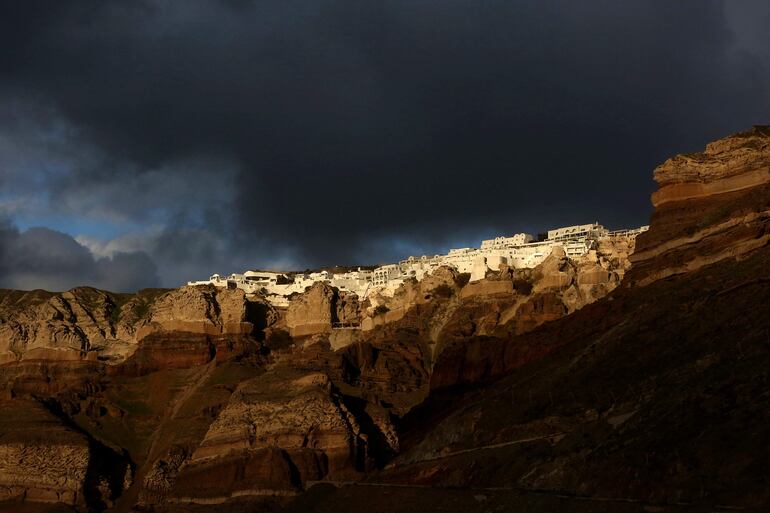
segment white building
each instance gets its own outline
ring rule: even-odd
[[[359,267],[356,271],[351,271],[344,273],[337,273],[333,274],[329,284],[343,291],[351,292],[356,294],[360,297],[365,297],[369,289],[372,285],[374,277],[374,272],[369,270],[364,270]]]
[[[597,222],[592,224],[578,225],[554,229],[547,232],[547,240],[551,241],[578,240],[588,238],[598,239],[600,237],[605,236],[610,232]]]
[[[490,249],[500,249],[520,246],[528,243],[534,240],[532,235],[524,233],[520,233],[509,237],[498,237],[488,240],[482,240],[480,248],[481,250]]]
[[[401,267],[397,264],[389,264],[375,269],[373,272],[372,284],[375,286],[379,286],[386,285],[390,281],[402,277]]]
[[[426,276],[430,274],[438,267],[442,265],[444,257],[440,255],[431,256],[423,255],[420,258],[412,256],[399,262],[399,266],[404,279],[413,278],[417,280],[421,280]]]
[[[461,273],[471,272],[473,264],[474,258],[482,254],[479,249],[471,248],[458,248],[456,249],[450,249],[447,255],[443,257],[443,264],[453,266]]]

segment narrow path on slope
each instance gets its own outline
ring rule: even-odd
[[[682,502],[650,502],[634,498],[614,497],[590,496],[574,494],[566,491],[531,489],[523,487],[478,487],[470,486],[466,487],[411,484],[346,481],[323,481],[306,481],[304,490],[307,490],[317,485],[328,484],[337,488],[350,487],[357,487],[419,489],[428,489],[479,492],[515,492],[525,495],[529,494],[549,497],[566,500],[591,502],[637,504],[644,507],[655,508],[675,508],[682,510],[690,510],[698,505],[694,503]],[[747,511],[744,507],[724,505],[710,505],[711,511]]]
[[[626,503],[637,504],[647,507],[662,507],[684,509],[692,509],[696,504],[684,502],[650,502],[632,498],[592,496],[579,495],[565,491],[533,489],[518,486],[500,487],[481,487],[471,486],[465,487],[419,484],[410,484],[364,481],[345,481],[317,480],[319,481],[305,481],[303,489],[307,490],[317,485],[328,484],[340,488],[347,486],[356,486],[417,489],[446,489],[465,490],[475,492],[516,492],[524,494],[543,495],[560,499],[580,501],[612,503]],[[485,450],[495,449],[542,440],[560,440],[569,433],[560,432],[552,434],[481,446],[452,452],[437,456],[414,461],[405,466],[444,459]],[[726,505],[713,505],[712,509],[718,511],[744,511],[746,508]],[[395,466],[385,466],[386,469],[398,468]]]
[[[567,432],[559,432],[546,435],[521,439],[505,442],[480,446],[442,454],[417,460],[408,461],[408,465],[419,463],[433,461],[453,457],[459,455],[492,449],[495,449],[537,441],[544,440],[553,440],[557,442],[567,435]],[[384,468],[389,469],[396,468],[396,465],[388,465]]]

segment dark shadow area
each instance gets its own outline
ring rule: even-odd
[[[395,451],[391,448],[387,441],[385,436],[366,410],[367,405],[367,401],[363,399],[350,396],[340,395],[342,401],[344,405],[355,417],[362,431],[367,437],[365,444],[365,450],[361,451],[361,447],[356,447],[356,469],[360,471],[367,471],[367,460],[374,462],[376,468],[382,468],[396,455]]]
[[[93,437],[90,433],[81,428],[64,412],[60,403],[54,397],[41,402],[46,409],[61,420],[63,424],[87,438],[89,449],[89,461],[84,484],[83,494],[89,512],[100,512],[110,508],[112,504],[123,492],[127,474],[132,477],[134,469],[134,464],[125,452],[119,453]]]

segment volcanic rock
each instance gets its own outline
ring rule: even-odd
[[[236,334],[250,334],[254,328],[253,323],[247,321],[248,303],[243,290],[237,289],[217,288],[211,285],[208,286],[187,286],[169,292],[159,298],[152,306],[148,322],[137,333],[136,339],[140,340],[150,334],[157,331],[199,333],[209,335]]]
[[[707,145],[705,152],[671,158],[655,170],[655,178],[661,188],[652,196],[656,209],[652,218],[650,230],[638,237],[637,249],[631,258],[634,268],[627,284],[642,286],[673,275],[690,272],[725,259],[739,258],[768,244],[770,237],[767,226],[770,218],[770,127],[756,127],[748,132],[736,134]]]
[[[365,469],[366,441],[355,419],[332,389],[328,377],[321,373],[304,374],[281,366],[240,385],[225,408],[210,427],[203,441],[180,471],[173,493],[178,496],[208,498],[244,494],[285,493],[294,490],[308,480],[334,479],[348,479]],[[221,479],[209,480],[202,477],[210,473],[221,475]]]

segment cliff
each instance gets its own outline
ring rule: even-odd
[[[766,245],[770,239],[767,226],[770,215],[770,127],[756,127],[749,131],[733,135],[707,145],[704,152],[690,155],[681,155],[668,160],[655,170],[654,176],[659,186],[652,199],[656,208],[652,218],[649,231],[639,236],[637,250],[631,258],[634,268],[634,274],[628,283],[642,286],[673,275],[690,272],[726,259],[738,258]]]
[[[61,501],[80,511],[370,511],[605,511],[766,510],[770,505],[766,482],[767,411],[770,325],[768,279],[770,216],[769,129],[761,127],[709,144],[703,153],[671,158],[654,171],[659,185],[650,230],[638,236],[606,238],[583,258],[571,259],[558,249],[535,269],[498,268],[475,282],[447,267],[419,282],[408,281],[392,295],[374,295],[362,300],[320,283],[294,298],[284,310],[237,291],[204,286],[121,295],[81,287],[64,293],[2,291],[0,297],[0,497],[28,507],[39,501]]]
[[[90,447],[95,444],[122,461],[125,481],[95,492],[90,478],[78,470],[60,490],[44,492],[57,475],[41,466],[40,476],[8,477],[9,496],[35,501],[54,493],[63,502],[91,510],[136,503],[148,508],[164,504],[228,502],[243,496],[294,496],[310,482],[326,480],[359,480],[386,463],[401,449],[398,421],[427,397],[433,363],[446,346],[482,335],[523,333],[582,308],[616,288],[627,268],[634,241],[621,238],[604,241],[584,258],[574,262],[558,251],[535,270],[514,270],[504,266],[474,283],[450,268],[441,268],[420,282],[408,281],[392,296],[375,295],[364,301],[320,282],[293,298],[286,310],[277,310],[258,297],[247,298],[242,291],[200,286],[122,295],[81,287],[64,293],[6,291],[0,304],[6,356],[0,386],[12,407],[21,400],[53,414],[49,422],[70,435],[86,468],[94,465]],[[10,476],[23,470],[7,458],[1,466]],[[28,440],[29,447],[49,450]]]
[[[262,327],[275,319],[274,310],[266,302],[256,299],[247,301],[242,290],[217,289],[212,286],[182,287],[171,291],[155,289],[141,291],[135,294],[115,294],[87,287],[76,288],[62,293],[53,293],[42,291],[0,291],[0,363],[24,360],[98,360],[117,364],[132,355],[141,340],[151,334],[161,332],[180,332],[210,335],[236,334],[249,335],[255,328],[255,323]]]

